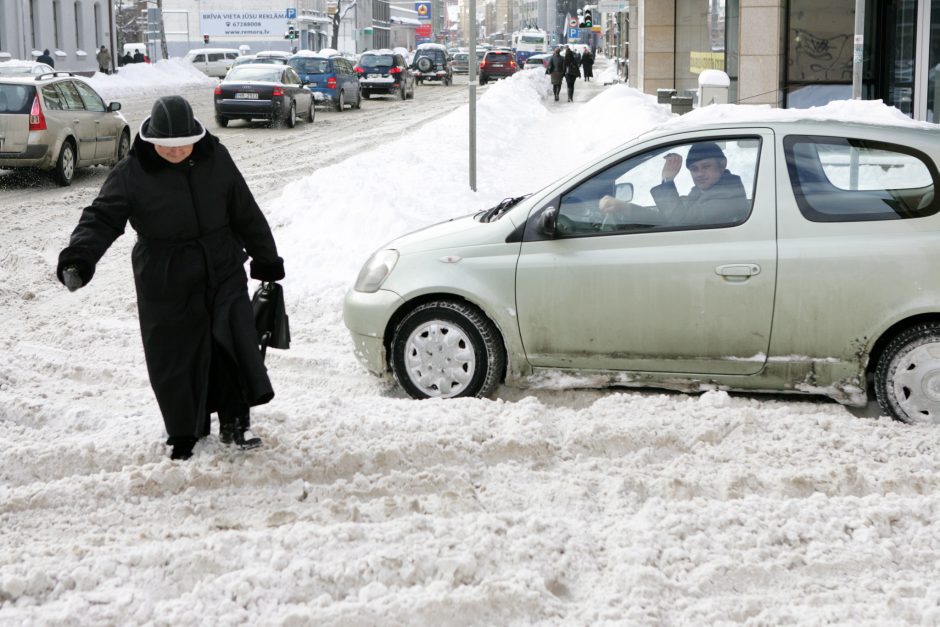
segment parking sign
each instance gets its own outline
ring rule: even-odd
[[[579,39],[580,37],[580,29],[578,28],[569,28],[568,33],[568,39]]]
[[[289,19],[296,19],[296,8],[290,8],[286,9],[286,18]]]

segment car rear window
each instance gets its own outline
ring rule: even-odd
[[[289,61],[289,65],[299,73],[304,74],[323,74],[330,73],[330,64],[328,59],[300,58],[296,58]]]
[[[29,114],[34,96],[35,92],[33,86],[25,85],[20,85],[0,84],[0,114]]]
[[[936,166],[929,157],[912,148],[876,141],[839,137],[789,136],[783,139],[789,177],[799,209],[808,220],[819,222],[867,221],[917,218],[936,214],[940,209],[940,200],[934,192],[940,179]]]
[[[360,60],[360,65],[364,67],[380,67],[378,66],[389,67],[394,65],[394,59],[392,55],[363,55]]]
[[[280,82],[282,74],[282,70],[277,68],[266,68],[241,66],[232,69],[226,77],[225,81],[257,81]]]
[[[422,57],[426,57],[431,59],[436,62],[442,62],[444,58],[444,55],[442,51],[434,49],[429,50],[421,50],[417,52],[415,59],[416,60]]]
[[[510,56],[508,53],[504,53],[488,53],[487,58],[486,56],[487,61],[493,61],[504,62],[508,60]]]

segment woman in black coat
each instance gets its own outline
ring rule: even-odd
[[[568,102],[573,102],[575,80],[580,77],[580,63],[578,58],[574,52],[569,48],[566,53],[564,64],[565,70],[564,75],[567,86],[568,98]]]
[[[583,69],[583,74],[585,82],[589,82],[592,77],[593,79],[593,70],[594,58],[589,49],[585,49],[581,61]]]
[[[163,416],[173,459],[188,459],[197,440],[209,433],[209,413],[219,412],[220,441],[251,449],[262,443],[250,433],[249,407],[269,402],[274,394],[259,348],[251,305],[247,293],[244,263],[251,256],[251,277],[264,281],[282,280],[285,271],[268,224],[226,148],[194,118],[190,104],[179,95],[157,99],[150,117],[143,121],[129,156],[114,167],[93,203],[84,210],[67,248],[61,252],[56,275],[72,291],[88,283],[94,275],[96,264],[129,222],[138,235],[132,254],[140,325],[150,381]]]
[[[556,47],[546,69],[546,74],[550,75],[550,78],[553,90],[554,100],[558,101],[564,73],[564,59],[561,54],[560,49]]]

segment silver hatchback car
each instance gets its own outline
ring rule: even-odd
[[[0,169],[35,168],[50,172],[60,185],[70,185],[77,167],[100,164],[113,165],[125,157],[130,148],[130,129],[117,101],[107,104],[86,81],[65,71],[33,76],[0,76]]]
[[[488,210],[431,227],[397,239],[370,257],[345,301],[344,318],[360,360],[374,373],[392,372],[403,389],[414,398],[489,395],[499,383],[531,384],[551,373],[563,373],[572,386],[643,386],[694,392],[712,389],[822,394],[848,405],[864,405],[872,388],[885,412],[904,422],[940,422],[940,195],[940,127],[913,124],[899,126],[780,120],[665,129],[641,137],[578,172],[530,196],[509,199]]]

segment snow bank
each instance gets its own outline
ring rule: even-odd
[[[207,76],[183,58],[173,58],[168,60],[161,60],[152,64],[138,63],[122,66],[117,73],[109,75],[98,73],[87,79],[102,96],[106,100],[141,94],[167,95],[177,88],[202,85],[211,86],[218,83],[217,79]]]

